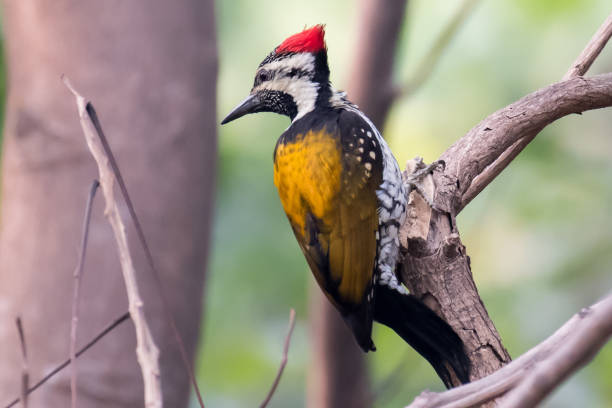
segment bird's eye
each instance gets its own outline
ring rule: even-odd
[[[271,79],[271,74],[269,71],[265,70],[262,70],[258,72],[256,78],[256,83],[259,84],[263,82],[267,81]]]

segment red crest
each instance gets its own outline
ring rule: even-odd
[[[293,53],[308,52],[315,53],[326,48],[324,39],[325,31],[324,26],[319,24],[307,29],[288,38],[275,49],[276,54],[289,53]]]

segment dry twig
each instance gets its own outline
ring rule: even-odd
[[[144,305],[140,296],[125,230],[114,194],[115,174],[109,163],[110,159],[99,139],[100,131],[99,125],[91,113],[93,109],[87,101],[71,87],[68,79],[64,77],[64,82],[74,95],[76,99],[80,121],[87,144],[98,166],[100,181],[106,204],[105,214],[113,230],[118,248],[121,266],[128,296],[130,314],[135,327],[137,342],[136,352],[143,376],[145,404],[146,408],[161,408],[163,404],[159,364],[159,351],[154,341],[144,313]]]
[[[76,357],[80,356],[104,337],[122,323],[130,318],[129,312],[126,312],[107,325],[100,333],[95,336],[76,353]],[[27,396],[33,392],[66,367],[70,365],[72,359],[68,358],[62,363],[56,367],[35,384],[26,390],[25,394]],[[16,398],[6,405],[5,408],[10,408],[14,406],[22,400],[23,396],[19,398]]]
[[[261,402],[260,408],[264,408],[267,406],[275,392],[278,385],[288,360],[288,355],[292,333],[295,325],[295,313],[294,309],[290,309],[290,313],[289,326],[287,334],[285,339],[282,359],[274,381],[266,397],[262,403]]]
[[[76,342],[78,319],[78,308],[80,292],[80,285],[83,269],[88,240],[89,228],[94,197],[99,186],[99,182],[95,179],[90,189],[88,196],[83,223],[82,236],[77,264],[74,273],[74,286],[72,310],[71,330],[70,335],[70,357],[72,365],[71,368],[71,407],[76,408],[77,404],[77,387]]]
[[[23,408],[27,408],[28,404],[28,391],[27,393],[29,382],[28,362],[27,355],[27,351],[24,332],[22,322],[20,317],[17,317],[16,322],[17,329],[21,348],[22,359],[21,392],[21,399]]]

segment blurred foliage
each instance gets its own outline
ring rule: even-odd
[[[612,111],[606,110],[565,118],[545,129],[499,178],[472,202],[457,219],[471,262],[480,293],[512,356],[517,356],[544,339],[580,308],[596,301],[612,289],[612,137]],[[272,152],[277,138],[288,125],[288,119],[271,114],[251,115],[220,129],[220,165],[213,246],[208,279],[204,326],[197,371],[208,407],[249,407],[263,400],[278,367],[291,306],[297,310],[298,320],[287,368],[270,407],[304,406],[306,369],[309,358],[307,335],[307,289],[312,279],[282,211],[272,180]],[[610,11],[609,0],[482,1],[459,32],[426,84],[413,96],[396,104],[383,131],[401,164],[417,154],[432,162],[453,142],[488,114],[539,88],[560,79]],[[248,94],[257,64],[287,36],[315,23],[326,23],[332,79],[337,88],[345,85],[355,44],[356,8],[354,1],[257,1],[219,1],[217,9],[220,46],[219,119]],[[391,331],[378,325],[373,336],[379,350],[366,356],[371,367],[377,407],[403,407],[424,389],[443,389],[433,370]],[[449,1],[410,1],[398,52],[397,81],[406,80],[454,10]],[[612,407],[612,348],[609,344],[588,367],[566,382],[544,405],[551,407]],[[609,45],[588,74],[612,71],[612,49]]]

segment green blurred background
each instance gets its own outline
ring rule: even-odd
[[[580,308],[592,304],[612,289],[612,112],[606,109],[565,118],[547,127],[510,167],[459,215],[458,225],[472,262],[472,270],[481,295],[511,355],[515,358],[544,339]],[[198,377],[208,407],[254,407],[263,399],[278,369],[290,308],[295,308],[298,316],[287,367],[270,407],[304,407],[306,370],[310,356],[307,334],[307,298],[312,279],[280,205],[272,179],[272,152],[277,138],[289,124],[287,118],[271,114],[252,115],[219,129],[220,153],[215,222],[206,292],[204,322],[197,365]],[[609,0],[482,0],[465,23],[420,91],[394,105],[383,131],[401,165],[418,154],[429,162],[435,160],[447,147],[487,115],[526,94],[560,79],[599,25],[612,10]],[[270,1],[227,0],[217,2],[220,63],[218,112],[219,120],[249,92],[256,66],[282,39],[312,24],[327,23],[327,40],[333,84],[341,90],[346,84],[354,50],[357,16],[355,0]],[[393,333],[378,325],[373,335],[379,351],[368,354],[376,408],[405,406],[424,389],[443,390],[432,368]],[[398,50],[397,83],[405,82],[460,3],[441,0],[410,0]],[[543,405],[549,407],[612,407],[612,346],[608,344],[589,366],[570,379]],[[588,74],[612,71],[612,47],[608,46]],[[4,96],[4,79],[2,75],[0,94]]]
[[[612,112],[606,110],[567,117],[546,128],[500,177],[472,202],[458,218],[459,228],[471,259],[474,276],[483,299],[512,357],[518,356],[548,336],[581,307],[592,304],[612,289],[612,131]],[[263,399],[278,368],[290,308],[296,308],[298,319],[285,373],[271,407],[299,407],[304,405],[306,370],[310,355],[307,336],[307,294],[312,279],[282,211],[272,180],[272,152],[277,138],[289,124],[287,118],[271,114],[251,115],[220,129],[220,167],[212,254],[208,279],[205,317],[197,368],[208,407],[251,407]],[[383,131],[401,165],[418,154],[431,162],[464,133],[489,114],[528,93],[560,79],[612,8],[607,0],[481,1],[454,39],[428,81],[416,94],[395,104]],[[332,82],[341,90],[346,84],[354,50],[357,14],[355,1],[258,1],[237,0],[217,2],[220,60],[219,119],[248,94],[257,64],[287,36],[316,23],[326,23]],[[422,389],[441,390],[442,386],[431,368],[393,333],[379,326],[373,335],[379,351],[367,355],[376,398],[374,407],[400,407],[408,404]],[[410,2],[398,49],[397,82],[407,79],[460,2],[416,0]],[[593,363],[573,377],[544,404],[550,407],[612,407],[612,346],[606,346]],[[612,49],[608,47],[588,74],[612,71]]]

